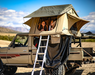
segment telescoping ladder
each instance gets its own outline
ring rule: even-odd
[[[43,39],[42,37],[44,36],[40,36],[40,38],[38,48],[36,54],[35,60],[33,68],[31,75],[34,75],[35,65],[36,67],[36,62],[42,62],[41,66],[42,64],[41,68],[40,73],[39,75],[42,75],[42,72],[45,60],[47,50],[49,41],[49,36],[48,34],[47,39]],[[40,55],[43,55],[43,59],[42,60],[38,60],[38,56]],[[41,46],[42,44],[41,45],[42,42],[46,43],[45,46]],[[40,52],[41,47],[42,48],[44,49],[44,52]]]

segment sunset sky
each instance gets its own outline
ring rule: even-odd
[[[95,30],[95,0],[0,0],[0,26],[6,26],[19,27],[23,27],[22,23],[24,22],[23,19],[23,17],[29,14],[43,6],[59,5],[68,4],[72,4],[79,16],[80,17],[86,20],[87,20],[91,21],[83,27],[82,27],[81,31],[86,31]]]

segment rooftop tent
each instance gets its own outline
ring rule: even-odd
[[[32,34],[54,34],[59,33],[64,34],[71,35],[71,33],[69,33],[70,28],[76,23],[77,31],[79,31],[81,27],[85,24],[89,22],[89,21],[84,20],[78,17],[77,13],[76,12],[71,4],[66,4],[68,5],[62,5],[52,6],[48,6],[42,7],[36,11],[27,16],[23,17],[26,18],[32,18],[24,23],[25,24],[26,24],[31,27],[30,32]],[[50,31],[44,31],[42,32],[37,29],[37,26],[39,22],[40,18],[51,17],[55,17],[53,16],[57,16],[57,20],[56,25],[54,29]]]

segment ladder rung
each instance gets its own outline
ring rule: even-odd
[[[40,48],[45,48],[47,46],[40,46]]]
[[[44,53],[38,53],[38,55],[44,55]]]
[[[41,41],[47,41],[47,39],[41,39]]]
[[[43,60],[36,60],[39,62],[43,62]]]

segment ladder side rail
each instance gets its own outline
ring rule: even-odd
[[[34,73],[34,71],[36,64],[36,63],[38,56],[39,49],[41,42],[42,35],[41,37],[40,35],[40,38],[38,48],[36,54],[35,62],[34,63],[33,70],[31,75],[35,74]]]
[[[45,50],[43,60],[41,69],[40,74],[41,75],[42,75],[43,65],[44,67],[45,58],[46,54],[49,41],[49,36],[48,34],[48,38]]]

